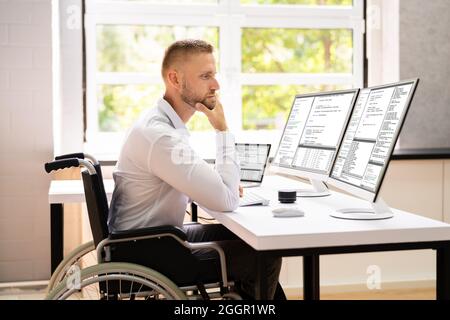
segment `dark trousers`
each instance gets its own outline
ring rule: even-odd
[[[224,250],[226,258],[227,272],[229,277],[235,281],[239,281],[241,285],[240,291],[254,299],[255,295],[256,251],[221,224],[187,224],[182,227],[186,233],[189,242],[201,242],[214,241]],[[281,258],[273,258],[265,262],[267,268],[264,272],[268,275],[266,279],[267,295],[270,299],[274,298],[275,292],[277,292],[277,296],[284,295],[281,288],[278,284],[278,280],[281,268]],[[219,259],[216,251],[208,249],[200,249],[193,252],[199,259]]]

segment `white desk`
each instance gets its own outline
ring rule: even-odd
[[[304,257],[304,298],[309,299],[318,299],[320,295],[319,288],[319,255],[343,253],[423,249],[437,249],[437,299],[450,299],[450,225],[445,223],[402,211],[393,209],[394,217],[390,219],[373,221],[347,220],[333,218],[329,215],[333,209],[353,207],[369,207],[368,203],[353,197],[332,191],[329,197],[315,198],[298,198],[297,203],[305,212],[305,217],[285,218],[273,218],[271,211],[272,207],[278,205],[277,190],[288,187],[303,188],[308,186],[296,181],[277,176],[266,176],[261,188],[252,188],[252,191],[260,194],[271,200],[271,207],[258,206],[238,208],[236,212],[228,213],[216,212],[203,209],[259,252],[259,259],[262,264],[265,255],[286,256],[294,256],[298,255]],[[265,279],[262,270],[258,270],[260,279]]]
[[[80,180],[52,180],[50,186],[48,195],[48,199],[50,204],[66,203],[81,203],[85,202],[85,198],[83,186],[83,182]],[[114,187],[114,181],[111,179],[104,179],[104,185],[105,189],[109,202],[111,199],[112,194]]]
[[[364,201],[339,193],[332,192],[332,196],[312,199],[300,198],[296,201],[305,210],[305,217],[289,218],[274,218],[271,213],[271,207],[256,206],[239,208],[236,212],[228,213],[216,212],[204,209],[212,216],[258,251],[258,280],[265,279],[261,268],[267,255],[284,256],[303,256],[304,299],[320,299],[319,256],[325,254],[427,249],[435,249],[437,253],[437,299],[450,299],[450,225],[402,211],[394,209],[394,217],[386,220],[372,221],[357,221],[336,219],[329,216],[330,210],[352,206],[369,206]],[[63,203],[80,203],[85,201],[82,182],[77,180],[52,181],[49,191],[49,201],[51,208],[51,244],[52,272],[63,258]],[[262,188],[252,188],[252,190],[271,199],[272,206],[277,204],[277,189],[291,187],[302,188],[300,182],[277,176],[266,176]],[[109,200],[111,197],[114,186],[113,180],[104,180],[105,190]],[[260,294],[265,291],[261,288],[262,282],[258,281],[257,286],[260,298],[265,298]]]

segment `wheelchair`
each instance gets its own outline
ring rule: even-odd
[[[109,208],[103,182],[101,167],[98,161],[92,156],[82,153],[75,153],[56,157],[54,161],[45,164],[45,172],[74,167],[84,168],[81,172],[88,214],[93,240],[80,246],[67,255],[54,272],[48,285],[46,299],[56,300],[75,299],[128,300],[140,299],[161,300],[180,300],[217,299],[240,300],[241,296],[234,291],[235,283],[227,278],[226,258],[222,248],[213,242],[189,243],[183,229],[170,225],[124,231],[108,232],[107,221]],[[194,256],[191,251],[198,249],[216,250],[219,259],[201,260]],[[97,263],[84,269],[80,262],[84,257],[95,252]]]

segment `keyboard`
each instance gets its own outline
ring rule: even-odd
[[[269,200],[255,193],[247,191],[245,191],[243,196],[240,200],[239,206],[242,207],[242,206],[261,205],[265,206],[269,205]]]
[[[240,187],[241,186],[244,188],[258,187],[262,185],[261,184],[260,182],[253,182],[245,181],[241,181],[240,183]]]

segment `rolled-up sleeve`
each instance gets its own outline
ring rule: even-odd
[[[161,135],[154,141],[149,151],[148,160],[149,170],[174,188],[183,193],[200,205],[215,211],[233,211],[239,206],[239,165],[235,151],[234,136],[228,132],[216,132],[216,163],[214,169],[196,154],[184,137],[176,135]]]

